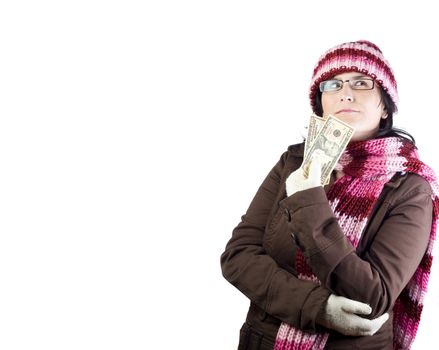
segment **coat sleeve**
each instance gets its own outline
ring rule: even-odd
[[[319,310],[330,294],[329,290],[313,282],[300,280],[292,274],[279,266],[276,262],[265,250],[263,246],[263,237],[268,218],[275,202],[280,186],[281,172],[285,164],[286,152],[268,175],[258,190],[242,220],[233,231],[232,237],[227,244],[225,250],[221,256],[221,266],[224,277],[256,304],[269,314],[297,328],[308,330],[315,330],[315,319]]]
[[[298,192],[280,202],[289,212],[290,219],[289,226],[302,249],[309,265],[322,283],[335,294],[340,295],[369,304],[373,310],[370,317],[375,317],[391,309],[395,301],[418,267],[426,250],[431,230],[432,218],[432,210],[431,189],[426,181],[415,174],[398,189],[401,194],[394,203],[382,203],[388,206],[385,218],[374,234],[374,238],[363,254],[359,256],[343,233],[330,207],[324,190],[320,187]]]

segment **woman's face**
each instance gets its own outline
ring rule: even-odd
[[[336,91],[326,91],[322,92],[322,102],[323,116],[326,117],[330,114],[343,121],[355,128],[355,131],[351,141],[359,141],[374,138],[377,133],[379,128],[380,120],[387,117],[381,98],[380,90],[375,82],[373,90],[356,90],[352,89],[349,83],[345,82],[340,90]],[[343,81],[358,78],[371,78],[358,72],[349,72],[334,76],[333,79],[338,79]]]

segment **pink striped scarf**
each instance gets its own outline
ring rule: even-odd
[[[343,231],[354,247],[357,247],[369,216],[386,183],[393,177],[396,172],[408,172],[418,174],[427,180],[432,187],[433,217],[429,244],[421,262],[412,278],[398,298],[393,308],[394,314],[393,322],[394,330],[394,349],[410,349],[417,332],[423,306],[423,301],[426,291],[432,263],[432,248],[435,240],[439,209],[439,187],[433,170],[419,160],[417,152],[413,144],[396,137],[391,137],[351,143],[342,155],[336,168],[343,171],[345,175],[334,183],[327,194],[328,200]],[[314,333],[302,331],[282,322],[277,335],[274,350],[311,349],[324,349],[329,333]],[[305,261],[303,254],[299,253],[296,257],[296,270],[300,279],[310,280],[320,283]]]

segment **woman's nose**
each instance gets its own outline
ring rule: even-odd
[[[352,95],[346,94],[342,94],[340,99],[342,100],[340,101],[344,101],[353,102],[353,100],[354,100]]]
[[[342,89],[340,91],[340,100],[342,101],[346,101],[353,102],[354,98],[353,97],[352,89],[346,81],[343,85]]]

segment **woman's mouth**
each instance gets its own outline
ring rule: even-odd
[[[338,111],[337,110],[336,114],[345,113],[352,113],[359,112],[358,110],[352,109],[342,109]]]

